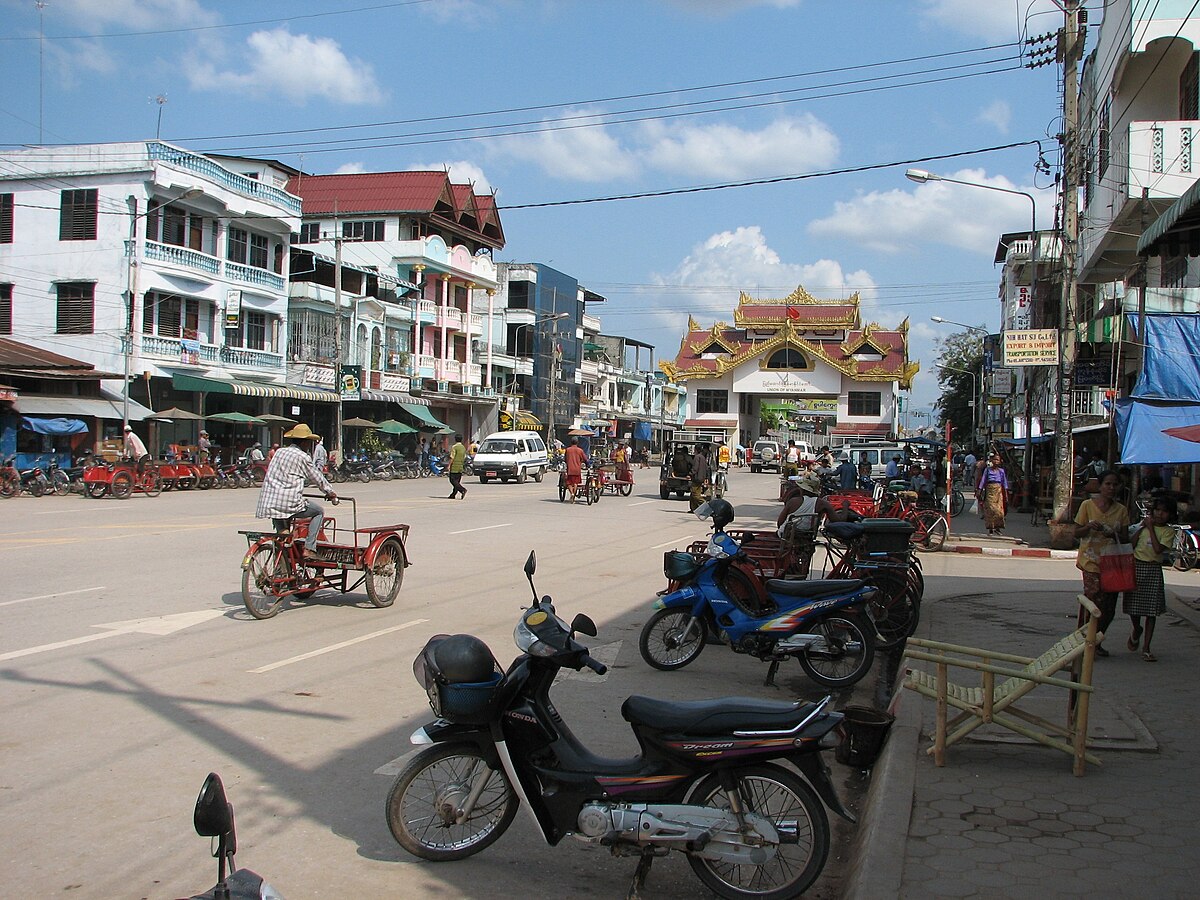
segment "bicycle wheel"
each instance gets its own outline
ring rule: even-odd
[[[951,499],[949,507],[949,514],[952,518],[962,513],[965,506],[965,498],[961,490],[954,489],[951,494]]]
[[[70,492],[70,479],[66,474],[60,470],[55,470],[51,478],[52,489],[55,494],[61,496],[65,495]]]
[[[622,483],[617,485],[617,491],[622,496],[629,496],[632,491],[632,483]]]
[[[929,552],[940,551],[944,545],[948,532],[948,526],[946,518],[941,512],[934,510],[918,510],[915,517],[917,526],[917,530],[913,536],[918,550]]]
[[[598,503],[603,492],[603,489],[598,479],[592,483],[590,493],[591,498],[590,502],[594,503]]]
[[[741,861],[708,859],[698,854],[688,854],[688,861],[698,879],[720,897],[772,899],[798,897],[818,878],[827,860],[830,840],[828,819],[822,804],[806,781],[787,769],[769,763],[733,769],[739,808],[768,820],[778,836],[778,843],[771,843],[758,864],[750,856]],[[721,809],[731,808],[729,795],[722,783],[723,774],[713,773],[704,777],[689,794],[689,803]]]
[[[285,562],[276,545],[265,544],[255,550],[243,570],[242,583],[242,596],[247,611],[256,619],[267,619],[276,615],[283,603],[279,591],[291,582]]]
[[[444,861],[463,859],[485,849],[502,835],[515,817],[518,801],[502,771],[490,768],[477,748],[466,744],[450,745],[442,744],[427,748],[411,759],[397,777],[387,799],[386,816],[391,834],[405,850],[422,859]],[[476,798],[469,812],[459,822],[459,811],[472,795]],[[480,778],[484,785],[475,797]]]
[[[143,492],[150,497],[157,497],[162,491],[162,482],[159,474],[156,470],[145,473],[142,485]]]
[[[373,605],[380,608],[392,605],[402,585],[404,574],[404,553],[399,540],[389,539],[381,545],[372,566],[365,571],[365,585],[368,598]]]
[[[914,633],[919,621],[920,607],[919,598],[906,570],[896,569],[877,569],[858,574],[877,590],[876,596],[868,605],[874,621],[878,637],[876,644],[878,649],[889,649],[898,645]]]
[[[1200,554],[1195,534],[1189,529],[1181,528],[1176,530],[1176,537],[1173,550],[1174,554],[1173,564],[1174,568],[1180,571],[1188,571],[1197,564],[1197,559]]]
[[[10,498],[16,496],[19,491],[19,479],[10,477],[0,478],[0,498]]]
[[[127,499],[131,496],[133,484],[133,478],[129,471],[119,471],[114,473],[109,486],[111,492],[114,497],[122,500]]]
[[[726,489],[724,473],[718,472],[714,479],[713,486],[713,491],[714,497],[719,498],[723,497]]]

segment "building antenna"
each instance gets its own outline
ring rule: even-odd
[[[35,0],[35,5],[39,13],[39,141],[39,145],[44,144],[43,128],[44,106],[44,10],[47,4],[45,0]]]

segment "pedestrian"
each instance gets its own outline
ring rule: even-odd
[[[212,446],[209,434],[206,430],[200,430],[197,444],[198,452],[198,462],[203,463],[207,462],[210,456]]]
[[[968,479],[973,479],[976,474],[976,468],[977,460],[973,451],[968,450],[962,461],[962,481],[964,485],[968,484]],[[977,482],[970,481],[971,485]]]
[[[270,448],[266,456],[266,461],[269,463],[273,458],[276,453],[280,448],[280,445],[277,443],[273,443]]]
[[[455,444],[450,448],[450,455],[448,477],[453,489],[447,499],[458,499],[461,493],[461,499],[465,499],[467,489],[461,483],[465,466],[466,456],[466,449],[461,434],[455,434]]]
[[[992,453],[987,461],[987,465],[976,484],[975,492],[980,504],[980,513],[990,534],[1000,533],[1006,525],[1005,520],[1009,499],[1009,483],[998,453]]]
[[[582,472],[588,461],[587,454],[579,445],[578,436],[571,436],[569,445],[564,452],[565,476],[565,484],[571,496],[571,502],[576,503],[578,490],[582,482]]]
[[[901,459],[900,455],[895,455],[887,462],[885,470],[885,477],[889,482],[898,477],[900,471]]]
[[[133,432],[132,427],[126,423],[123,430],[124,434],[124,453],[136,464],[136,472],[143,473],[150,458],[145,445],[137,434]]]
[[[857,486],[860,490],[868,492],[873,492],[875,485],[872,475],[872,464],[867,461],[859,462],[858,469],[858,479]]]
[[[323,438],[317,435],[313,448],[313,459],[315,467],[320,471],[325,473],[328,462],[328,453],[323,444]]]
[[[418,449],[418,459],[419,465],[422,471],[426,471],[430,468],[429,463],[429,450],[426,437],[422,437],[419,442]]]
[[[701,444],[696,444],[689,468],[689,474],[691,487],[690,508],[692,512],[705,502],[705,492],[709,483],[711,475],[710,465],[705,446]]]
[[[736,458],[738,467],[744,467],[746,460],[746,449],[744,445],[739,442],[736,446]]]
[[[254,442],[247,453],[248,460],[251,462],[262,462],[264,459],[264,455],[262,451],[260,442]]]
[[[794,439],[789,439],[784,455],[783,466],[783,475],[786,479],[798,475],[800,456],[800,452]]]
[[[1173,545],[1174,531],[1170,525],[1177,513],[1177,503],[1171,498],[1155,498],[1150,512],[1142,521],[1136,533],[1131,538],[1133,545],[1135,576],[1135,590],[1124,593],[1122,611],[1131,618],[1132,630],[1126,645],[1129,651],[1136,652],[1142,639],[1142,659],[1148,662],[1156,662],[1158,658],[1150,651],[1157,617],[1165,612],[1165,590],[1162,569],[1164,552]]]
[[[295,519],[308,519],[308,531],[304,539],[303,552],[305,559],[328,562],[328,556],[317,549],[316,543],[324,522],[324,508],[303,494],[306,483],[312,482],[319,486],[328,500],[336,502],[337,496],[327,479],[315,466],[312,457],[312,448],[318,438],[306,424],[299,424],[283,435],[287,443],[273,455],[264,478],[256,509],[256,518],[271,518],[277,531],[282,531],[290,527]]]
[[[856,485],[858,475],[856,467],[847,454],[835,471],[837,475],[841,489],[846,490],[853,489]]]
[[[1115,542],[1126,540],[1130,522],[1127,508],[1116,501],[1115,497],[1119,484],[1119,478],[1114,471],[1104,471],[1099,478],[1099,494],[1082,502],[1075,518],[1075,536],[1080,542],[1076,564],[1082,574],[1084,593],[1101,611],[1097,629],[1105,635],[1115,616],[1117,593],[1101,591],[1100,572],[1100,557],[1103,549]],[[1109,657],[1109,652],[1098,644],[1095,650],[1096,656]],[[1085,616],[1081,609],[1080,618]]]

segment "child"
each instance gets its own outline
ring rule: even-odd
[[[1150,649],[1157,616],[1165,612],[1165,594],[1162,567],[1164,551],[1173,546],[1174,531],[1169,524],[1175,517],[1177,508],[1174,499],[1156,497],[1149,515],[1145,517],[1133,538],[1136,586],[1134,591],[1124,593],[1123,612],[1131,617],[1132,629],[1126,648],[1135,653],[1143,634],[1142,659],[1148,662],[1158,661]],[[1143,630],[1142,617],[1146,620]]]

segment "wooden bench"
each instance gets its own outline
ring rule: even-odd
[[[1098,632],[1099,609],[1087,598],[1078,594],[1077,600],[1089,616],[1085,624],[1059,640],[1040,657],[1034,658],[926,640],[909,638],[905,655],[908,659],[936,664],[934,673],[907,668],[904,687],[936,700],[936,728],[934,745],[927,750],[939,767],[944,765],[946,747],[959,741],[984,724],[997,724],[1025,737],[1074,757],[1073,774],[1083,776],[1086,761],[1100,766],[1100,759],[1086,749],[1087,730],[1095,648],[1104,636]],[[1018,708],[1015,703],[1039,685],[1051,685],[1069,690],[1067,724],[1065,728]],[[964,686],[949,681],[948,671],[952,667],[981,672],[980,686]],[[948,721],[948,707],[962,711]],[[1070,677],[1053,677],[1067,669]]]

